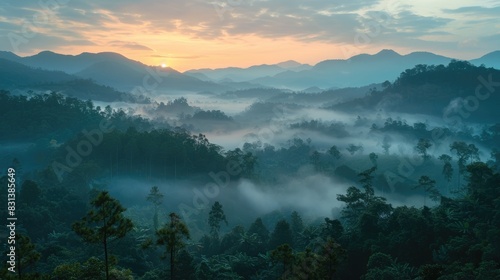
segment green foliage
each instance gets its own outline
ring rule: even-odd
[[[82,264],[78,263],[70,263],[61,265],[55,268],[52,274],[54,279],[77,280],[95,280],[106,279],[105,270],[105,263],[94,257],[92,257]]]
[[[461,141],[457,141],[450,144],[450,151],[453,152],[454,150],[458,157],[458,160],[459,172],[462,173],[465,171],[467,162],[472,163],[473,160],[479,160],[479,151],[477,147],[473,144],[467,144]]]
[[[114,239],[123,238],[134,227],[131,220],[124,217],[122,213],[126,210],[117,200],[111,197],[107,191],[101,191],[91,202],[92,208],[82,220],[74,223],[72,227],[75,232],[85,241],[91,243],[102,243],[104,248],[106,275],[106,279],[109,279],[108,242]]]
[[[443,166],[442,173],[448,182],[450,182],[453,175],[453,168],[451,162],[452,158],[449,155],[443,154],[437,158],[442,161],[443,161]]]
[[[221,224],[223,221],[227,225],[228,223],[221,204],[217,201],[212,205],[212,207],[209,213],[208,223],[210,228],[211,233],[214,238],[218,238]]]
[[[269,247],[270,249],[274,249],[281,245],[286,244],[293,244],[293,239],[292,232],[290,226],[290,224],[285,220],[281,220],[276,223],[274,230],[271,235],[270,238],[269,243]]]
[[[298,244],[300,234],[301,234],[304,229],[304,224],[301,217],[297,211],[293,211],[291,214],[290,221],[290,228],[292,232],[293,242],[293,244]]]
[[[189,239],[190,237],[189,231],[186,225],[181,221],[179,216],[175,213],[170,213],[169,215],[170,219],[169,223],[165,225],[156,232],[157,236],[157,245],[164,246],[165,248],[165,252],[163,256],[165,257],[169,256],[170,262],[170,278],[175,280],[176,274],[176,260],[177,254],[185,245],[185,239]]]
[[[236,149],[225,152],[226,159],[230,164],[235,166],[235,170],[231,172],[238,173],[235,175],[247,178],[252,178],[256,175],[254,173],[257,162],[256,158],[251,152],[244,153],[240,148],[236,148]]]
[[[394,280],[405,279],[412,280],[416,275],[416,270],[412,267],[405,263],[400,263],[392,259],[389,255],[381,253],[374,253],[369,259],[367,267],[368,269],[366,274],[361,278],[364,280],[374,280],[378,279],[387,280]]]
[[[269,238],[269,231],[263,223],[261,218],[257,218],[250,226],[246,234],[248,236],[255,236],[254,242],[253,246],[249,247],[246,253],[252,256],[256,256],[261,253],[263,253],[267,250],[268,246]]]
[[[333,158],[337,160],[341,158],[341,154],[336,145],[333,145],[328,151],[328,152]]]
[[[436,181],[431,179],[427,176],[421,176],[418,181],[418,185],[413,188],[420,188],[424,190],[427,196],[428,195],[433,201],[437,201],[440,199],[441,195],[435,186],[436,182]],[[425,204],[425,200],[426,196],[424,196],[424,206]]]
[[[35,182],[31,180],[27,180],[25,181],[24,181],[21,187],[20,196],[20,200],[27,205],[33,206],[39,202],[41,193],[42,193],[36,182]]]
[[[152,203],[154,207],[154,211],[153,222],[154,230],[156,231],[158,230],[159,220],[158,216],[159,212],[159,208],[162,203],[162,202],[164,195],[160,192],[158,187],[157,186],[153,186],[150,191],[150,192],[147,197],[147,201],[151,202]]]
[[[374,189],[372,184],[373,178],[373,174],[377,167],[373,167],[358,174],[360,181],[363,185],[363,191],[356,187],[352,186],[347,189],[346,195],[338,194],[336,199],[347,204],[346,205],[342,212],[342,216],[349,227],[353,227],[356,225],[361,225],[370,226],[367,224],[372,224],[371,226],[377,227],[380,219],[390,214],[392,207],[386,203],[386,199],[375,195]],[[374,232],[370,230],[366,233]],[[367,230],[366,227],[362,232]]]
[[[420,138],[415,148],[416,152],[421,155],[424,160],[427,160],[429,157],[427,151],[432,145],[431,141],[428,139],[426,139]]]
[[[291,273],[287,270],[291,269],[292,262],[294,261],[294,255],[291,247],[289,244],[285,243],[278,246],[272,251],[271,252],[271,259],[275,261],[276,262],[281,264],[283,270],[283,274],[282,276],[286,279],[287,274]]]
[[[358,152],[361,153],[362,153],[364,149],[362,145],[349,144],[347,148],[345,149],[352,155],[353,155]]]

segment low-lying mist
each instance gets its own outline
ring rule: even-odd
[[[195,236],[208,232],[208,214],[214,202],[219,201],[222,205],[228,221],[228,226],[223,228],[224,232],[237,225],[247,226],[259,217],[276,216],[273,220],[280,218],[289,218],[288,214],[294,211],[300,212],[306,224],[325,218],[339,218],[344,203],[337,200],[337,195],[344,194],[350,185],[342,180],[316,172],[311,165],[305,165],[293,176],[288,177],[280,176],[275,183],[258,183],[245,179],[230,182],[227,186],[221,186],[218,191],[207,197],[205,188],[209,182],[204,182],[184,180],[154,181],[127,177],[115,178],[106,182],[106,189],[126,207],[130,216],[142,227],[151,228],[152,224],[153,208],[151,203],[146,200],[152,186],[158,186],[160,191],[164,196],[160,211],[161,224],[167,222],[168,214],[172,212],[179,213],[189,226]],[[423,195],[416,195],[406,196],[395,193],[383,193],[376,190],[376,195],[385,196],[393,206],[405,205],[412,206],[422,206],[425,200]]]

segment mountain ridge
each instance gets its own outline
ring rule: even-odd
[[[436,65],[449,63],[453,58],[424,51],[418,51],[405,54],[400,54],[390,49],[383,49],[373,54],[359,54],[346,59],[329,59],[321,61],[313,65],[303,64],[294,60],[289,60],[274,64],[263,64],[250,66],[245,68],[237,67],[193,69],[181,72],[171,68],[159,69],[128,58],[122,54],[111,52],[90,53],[86,52],[76,55],[68,55],[60,54],[50,51],[43,51],[35,55],[22,57],[8,51],[0,51],[0,57],[32,67],[56,71],[61,71],[81,77],[95,80],[102,84],[126,91],[131,91],[134,87],[142,85],[145,78],[150,71],[170,72],[175,71],[175,75],[166,79],[166,83],[159,84],[158,89],[167,89],[197,91],[213,91],[218,92],[236,89],[244,83],[246,88],[250,84],[265,87],[287,88],[298,91],[308,88],[335,88],[361,86],[395,79],[401,72],[418,64]],[[474,66],[483,64],[488,67],[500,68],[500,51],[493,51],[475,59],[469,60]]]

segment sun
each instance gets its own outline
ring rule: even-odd
[[[162,63],[160,66],[162,67],[160,68],[166,68],[167,66],[167,64],[166,63]]]

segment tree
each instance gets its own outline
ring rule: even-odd
[[[238,175],[242,177],[251,178],[254,176],[254,170],[257,163],[256,157],[250,152],[245,153],[239,148],[234,149],[236,150],[231,150],[226,152],[226,159],[227,161],[237,165],[239,169]]]
[[[20,198],[23,203],[25,203],[31,207],[33,207],[40,199],[41,193],[42,193],[36,182],[35,182],[31,180],[27,180],[23,182],[20,193]]]
[[[464,142],[460,141],[456,141],[451,144],[450,145],[450,151],[453,152],[454,150],[458,157],[458,165],[459,169],[458,184],[460,187],[460,175],[464,174],[466,167],[467,160],[469,160],[471,164],[473,160],[479,160],[479,151],[477,147],[474,146],[476,145],[470,144],[468,145]]]
[[[362,217],[373,217],[377,220],[388,215],[392,210],[391,205],[386,203],[386,199],[375,195],[374,189],[372,183],[374,177],[373,174],[377,168],[373,167],[358,174],[360,178],[359,181],[361,183],[364,190],[362,190],[354,186],[348,187],[346,195],[338,194],[336,199],[343,202],[347,205],[342,211],[343,217],[347,222],[350,227],[353,227],[360,223]]]
[[[333,220],[328,218],[325,218],[325,223],[323,224],[322,231],[321,233],[324,238],[338,240],[342,235],[344,231],[344,229],[341,223],[338,219]]]
[[[321,279],[334,279],[334,274],[335,274],[338,263],[345,253],[345,250],[337,243],[331,238],[328,238],[326,242],[321,246],[319,263],[320,265],[319,272],[322,277]]]
[[[156,232],[157,236],[157,245],[161,245],[165,246],[165,251],[164,258],[168,254],[170,257],[170,279],[175,279],[175,270],[176,256],[179,250],[185,246],[184,239],[190,239],[190,234],[188,229],[186,225],[181,221],[179,216],[175,213],[170,213],[170,222],[166,224]]]
[[[291,228],[294,244],[298,244],[298,240],[300,235],[304,229],[304,225],[301,217],[296,210],[291,213]]]
[[[319,152],[315,150],[310,156],[310,159],[311,163],[314,167],[316,171],[321,171],[321,156]]]
[[[285,220],[279,220],[276,225],[275,228],[270,237],[269,246],[270,249],[276,248],[281,245],[284,244],[288,244],[292,245],[293,243],[292,231],[291,231],[289,223]]]
[[[353,155],[357,152],[358,152],[362,153],[363,151],[364,150],[362,145],[357,145],[351,144],[346,148],[348,152],[352,155]]]
[[[149,195],[147,197],[147,201],[149,201],[153,204],[154,208],[154,214],[153,221],[155,232],[158,230],[158,223],[159,225],[158,216],[159,208],[162,203],[162,202],[164,195],[160,192],[158,187],[157,186],[153,186],[150,191]]]
[[[426,139],[420,138],[415,148],[415,149],[419,155],[420,154],[424,160],[428,159],[429,158],[429,154],[428,156],[427,151],[432,145],[432,144],[429,139]]]
[[[336,145],[333,145],[328,151],[328,152],[333,158],[337,160],[341,158],[341,154],[339,150]]]
[[[107,191],[101,191],[91,202],[92,208],[82,220],[74,223],[71,228],[85,241],[91,243],[102,243],[104,251],[106,275],[106,279],[109,279],[108,248],[109,242],[115,239],[122,238],[134,227],[131,220],[124,217],[122,213],[126,210],[117,200],[111,197]]]
[[[446,154],[443,154],[437,158],[443,162],[443,166],[442,173],[445,178],[448,182],[448,183],[450,182],[453,175],[453,168],[451,163],[452,157]]]
[[[271,252],[271,257],[274,261],[281,262],[283,266],[283,277],[285,280],[288,273],[289,273],[290,267],[289,267],[292,263],[294,259],[294,257],[292,249],[290,245],[286,243],[285,244],[279,245],[276,249]]]
[[[257,218],[250,226],[247,232],[247,235],[256,235],[258,239],[258,241],[257,239],[258,245],[253,248],[256,253],[255,256],[259,253],[263,253],[268,250],[267,249],[267,245],[269,240],[269,230],[267,229],[263,223],[261,218]]]
[[[221,225],[222,222],[225,222],[226,226],[228,223],[226,217],[222,208],[222,206],[217,200],[213,205],[209,213],[209,218],[208,220],[212,236],[217,239],[219,238],[219,232]]]
[[[375,153],[373,152],[369,154],[369,158],[373,165],[376,166],[377,166],[378,155]]]
[[[499,170],[500,168],[500,151],[496,150],[498,149],[493,149],[491,152],[492,165],[493,165],[496,170]]]
[[[195,269],[193,257],[191,256],[187,250],[184,249],[179,252],[178,257],[178,264],[179,262],[178,269],[178,278],[184,280],[193,280],[197,277],[195,277],[195,273],[196,269]]]
[[[458,157],[459,170],[462,174],[465,170],[465,168],[468,160],[470,164],[471,163],[475,160],[479,160],[479,151],[477,147],[473,144],[468,145],[464,142],[461,141],[457,141],[450,144],[450,151],[455,151]]]
[[[414,187],[414,189],[419,188],[423,189],[425,191],[426,195],[429,195],[431,199],[435,201],[439,199],[440,195],[439,191],[436,189],[435,185],[436,181],[431,179],[427,176],[421,176],[418,181],[418,185]],[[426,204],[426,196],[424,196],[424,207]]]

